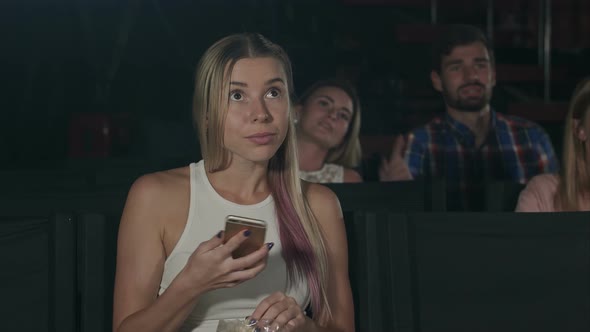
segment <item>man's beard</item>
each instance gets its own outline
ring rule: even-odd
[[[452,108],[462,112],[478,112],[482,110],[489,102],[491,98],[491,94],[488,93],[486,87],[479,83],[472,83],[461,86],[457,90],[457,97],[455,98],[450,94],[448,90],[443,87],[442,95],[447,105]],[[466,97],[468,98],[461,97],[459,91],[463,88],[470,86],[471,85],[478,86],[484,90],[483,94],[479,97]]]

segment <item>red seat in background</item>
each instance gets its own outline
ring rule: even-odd
[[[130,141],[129,122],[129,114],[125,113],[117,114],[112,114],[101,112],[86,112],[82,113],[76,113],[71,116],[69,128],[68,154],[70,158],[105,158],[124,153],[128,149]]]

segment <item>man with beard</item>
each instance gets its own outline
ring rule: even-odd
[[[433,46],[431,80],[434,88],[442,94],[446,108],[445,114],[437,117],[424,126],[413,130],[406,139],[400,138],[396,139],[391,157],[383,162],[380,169],[380,180],[385,181],[400,180],[422,177],[431,179],[444,178],[447,186],[447,201],[449,210],[466,210],[475,211],[484,209],[486,182],[492,180],[512,181],[524,184],[534,176],[543,173],[557,171],[558,165],[549,137],[539,125],[524,119],[496,113],[489,104],[496,81],[496,77],[493,50],[483,33],[475,27],[463,25],[454,25],[449,27],[438,37]]]

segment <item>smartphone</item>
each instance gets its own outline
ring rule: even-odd
[[[247,228],[251,233],[249,236],[237,249],[232,252],[232,257],[237,258],[245,256],[261,248],[264,243],[266,230],[266,222],[262,220],[239,216],[229,215],[226,218],[223,243],[225,243],[237,233],[245,231]]]

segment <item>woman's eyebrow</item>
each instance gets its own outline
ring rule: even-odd
[[[266,81],[265,84],[266,85],[270,85],[277,82],[284,84],[285,84],[284,80],[282,78],[278,77]],[[235,85],[245,87],[249,86],[248,85],[247,83],[238,81],[230,81],[230,85]]]

